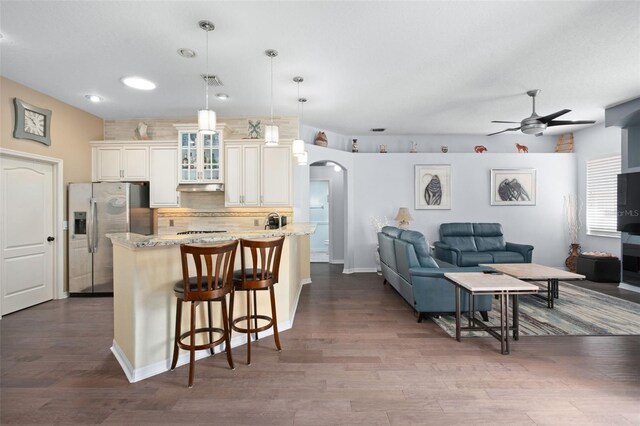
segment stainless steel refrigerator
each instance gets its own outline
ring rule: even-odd
[[[106,294],[113,293],[113,263],[112,242],[104,235],[108,233],[129,232],[147,235],[152,233],[152,211],[149,207],[149,182],[120,183],[102,182],[104,183],[70,183],[68,190],[68,213],[69,229],[68,236],[69,292],[73,295]]]

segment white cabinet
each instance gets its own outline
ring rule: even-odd
[[[226,142],[225,147],[225,207],[290,206],[292,197],[292,171],[291,148],[290,144],[283,143],[275,147],[266,147],[263,142]]]
[[[246,206],[260,206],[260,145],[253,143],[235,143],[225,145],[225,206],[231,207]]]
[[[178,163],[180,183],[219,183],[223,182],[223,172],[222,168],[223,162],[222,156],[223,150],[223,137],[220,131],[213,135],[199,133],[196,128],[186,128],[183,126],[177,126],[179,139],[178,152],[179,156]]]
[[[265,206],[290,206],[292,198],[292,150],[290,145],[281,143],[277,146],[273,147],[262,146],[261,177],[261,204]]]
[[[173,142],[164,146],[151,146],[149,153],[150,170],[149,174],[150,190],[150,207],[179,207],[179,194],[176,190],[178,183],[178,173],[177,169],[178,159],[178,149]]]
[[[133,147],[117,146],[99,146],[94,149],[94,163],[95,169],[93,175],[94,180],[101,181],[145,181],[149,180],[149,150],[148,146],[137,146]]]

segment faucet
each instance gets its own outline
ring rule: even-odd
[[[270,224],[270,218],[277,218],[278,224],[278,228],[282,227],[281,226],[281,216],[276,212],[271,212],[266,216],[265,221],[264,229],[268,229]]]

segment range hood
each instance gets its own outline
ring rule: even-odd
[[[224,184],[220,183],[210,183],[208,184],[179,184],[176,189],[176,191],[185,192],[224,192]]]

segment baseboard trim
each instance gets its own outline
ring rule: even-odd
[[[618,286],[618,288],[633,292],[640,293],[640,287],[622,282],[620,282]]]
[[[134,383],[165,372],[170,371],[171,362],[171,358],[166,359],[137,369],[134,369],[126,356],[115,340],[112,344],[111,350],[130,383]],[[283,332],[292,328],[296,310],[303,285],[311,283],[311,278],[301,279],[301,286],[297,296],[293,311],[293,314],[290,320],[278,322],[278,328],[279,332]],[[246,335],[238,335],[231,339],[231,347],[234,348],[247,344]],[[189,364],[189,353],[185,351],[181,350],[176,367]],[[196,351],[195,358],[198,360],[211,356],[209,350]],[[271,328],[257,334],[259,339],[273,335],[273,329]],[[214,348],[214,355],[225,351],[225,345],[224,343]]]
[[[360,273],[374,273],[378,270],[374,267],[370,268],[357,268],[345,269],[343,270],[343,274]]]
[[[344,264],[344,260],[342,259],[335,259],[328,262],[331,264]]]

